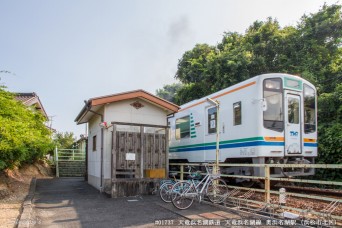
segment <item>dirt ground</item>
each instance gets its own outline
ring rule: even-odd
[[[52,177],[52,173],[50,168],[48,164],[44,162],[40,162],[30,165],[23,165],[20,169],[16,168],[13,170],[7,170],[4,172],[0,172],[0,226],[8,228],[11,227],[16,227],[20,213],[21,207],[24,200],[29,190],[31,181],[33,177],[43,177],[47,178]]]

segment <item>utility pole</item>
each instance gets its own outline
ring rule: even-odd
[[[216,123],[216,159],[215,170],[215,174],[218,174],[219,172],[219,146],[220,134],[219,129],[220,131],[219,124],[219,120],[220,120],[219,116],[219,112],[220,104],[218,100],[214,101],[213,99],[209,98],[207,98],[207,101],[213,105],[217,106],[216,107],[216,114],[217,118]]]
[[[49,127],[51,132],[52,130],[52,126],[53,118],[57,116],[55,115],[53,116],[48,116],[50,122],[50,126]]]

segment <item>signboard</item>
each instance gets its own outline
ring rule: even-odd
[[[131,161],[135,161],[135,153],[126,153],[126,160]]]

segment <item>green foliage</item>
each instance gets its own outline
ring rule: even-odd
[[[318,98],[318,103],[320,122],[328,124],[332,124],[336,122],[338,123],[342,123],[342,83],[341,83],[336,86],[336,87],[332,93],[325,93],[321,94]]]
[[[44,117],[38,112],[34,112],[26,107],[20,102],[16,101],[13,94],[5,90],[4,87],[0,87],[0,170],[17,165],[23,162],[32,162],[43,157],[46,153],[52,149],[51,132],[44,124]]]
[[[205,82],[200,82],[202,83],[193,83],[185,84],[182,88],[178,90],[177,94],[175,96],[175,103],[180,104],[184,102],[184,98],[186,98],[186,101],[189,101],[197,99],[202,94],[208,94],[208,86],[206,86]]]
[[[277,20],[269,18],[265,21],[256,21],[247,29],[245,35],[229,32],[225,33],[221,42],[214,46],[210,46],[206,44],[198,44],[191,50],[185,52],[179,62],[175,78],[185,85],[174,96],[178,104],[182,104],[217,91],[257,75],[264,73],[281,72],[299,75],[315,84],[318,88],[320,93],[332,92],[336,84],[341,80],[342,62],[342,32],[341,5],[323,6],[317,13],[303,16],[297,26],[290,26],[281,28]]]
[[[166,100],[171,102],[176,103],[175,97],[178,92],[182,87],[183,85],[180,83],[175,83],[170,85],[166,85],[161,89],[157,89],[156,94],[157,96],[162,98]]]
[[[186,52],[179,61],[177,72],[175,76],[184,86],[174,94],[175,101],[179,104],[183,104],[192,100],[197,99],[257,75],[265,73],[279,72],[299,75],[316,85],[319,94],[318,103],[319,156],[317,161],[323,163],[341,163],[342,101],[342,87],[341,83],[342,77],[342,22],[341,5],[335,4],[329,6],[325,5],[316,13],[303,16],[296,26],[289,26],[281,28],[277,20],[269,18],[265,21],[256,21],[242,34],[228,32],[224,34],[222,41],[215,46],[210,46],[206,44],[197,44],[193,49]],[[333,174],[337,178],[341,178],[341,176]]]
[[[318,100],[319,114],[320,120],[318,129],[319,137],[319,155],[317,159],[317,163],[336,164],[342,164],[342,82],[336,86],[335,90],[331,93],[325,93],[320,95]],[[336,170],[319,170],[318,175],[325,179],[342,180],[342,172],[341,168]]]
[[[73,132],[63,132],[65,133],[60,132],[56,134],[55,134],[53,139],[56,147],[57,146],[60,149],[72,149],[73,145],[76,140],[76,137],[75,137]]]
[[[324,123],[319,125],[319,155],[317,159],[317,163],[334,164],[342,164],[342,124],[337,122],[329,124]],[[342,169],[337,169],[335,170],[319,170],[318,175],[325,179],[335,180],[342,181]]]

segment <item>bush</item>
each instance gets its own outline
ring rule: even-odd
[[[20,102],[16,101],[14,98],[14,94],[7,91],[2,87],[0,87],[0,170],[19,165],[23,162],[32,162],[44,156],[49,151],[53,149],[50,130],[44,125],[45,120],[43,116],[38,112],[33,111],[29,109]]]

